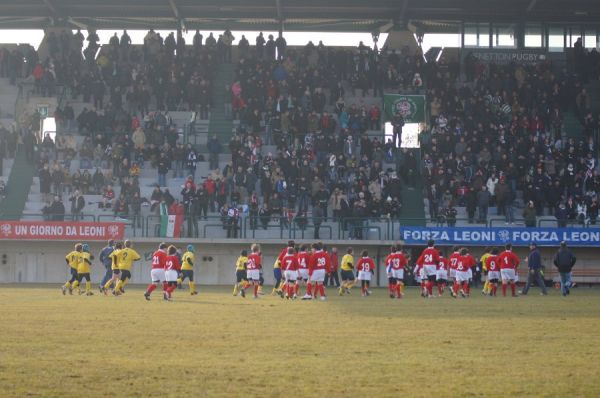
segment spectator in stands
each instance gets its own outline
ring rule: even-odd
[[[533,201],[529,201],[523,211],[523,217],[525,221],[525,226],[528,227],[536,227],[537,219],[537,215],[535,207]]]
[[[165,152],[161,152],[157,165],[158,175],[158,184],[161,188],[166,186],[166,176],[170,168],[170,162],[166,156]]]
[[[52,179],[51,173],[48,164],[44,164],[43,168],[38,171],[39,185],[40,193],[48,199],[47,196],[50,195],[50,191],[51,187]]]
[[[6,190],[6,186],[4,180],[0,180],[0,199],[4,199],[5,196],[7,192]]]
[[[130,198],[128,203],[131,216],[131,222],[133,227],[142,228],[142,219],[141,210],[142,200],[140,196],[139,192],[134,192],[132,197]]]
[[[115,203],[113,207],[113,211],[115,218],[127,219],[129,216],[129,206],[127,202],[126,198],[124,194],[121,194]]]
[[[102,200],[100,204],[99,202],[99,207],[105,210],[113,207],[113,202],[115,198],[115,193],[111,185],[107,185],[104,189],[102,195]]]
[[[64,205],[58,195],[55,195],[52,202],[47,202],[45,207],[41,210],[45,220],[50,221],[64,221],[65,209]]]
[[[489,193],[488,188],[486,185],[482,185],[480,190],[477,194],[477,205],[479,210],[479,214],[478,223],[486,223],[487,219],[488,209],[490,204],[491,198],[490,191]]]
[[[71,202],[71,212],[73,221],[78,221],[82,219],[82,211],[85,206],[85,199],[80,193],[79,189],[76,189],[69,199]]]

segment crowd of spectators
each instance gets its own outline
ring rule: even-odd
[[[598,216],[597,202],[600,189],[600,177],[597,172],[597,143],[593,134],[598,128],[599,119],[591,114],[589,97],[581,75],[566,69],[556,70],[549,61],[532,64],[498,64],[478,62],[472,56],[466,59],[466,81],[461,83],[459,76],[444,68],[443,58],[427,77],[428,96],[430,103],[432,128],[420,137],[423,154],[422,168],[425,178],[431,218],[449,219],[455,223],[456,206],[465,206],[469,222],[487,223],[488,208],[496,206],[498,216],[504,216],[507,224],[514,223],[516,208],[523,206],[522,216],[527,226],[537,226],[537,217],[544,215],[555,215],[561,227],[573,222],[595,223]],[[568,112],[578,115],[586,115],[587,119],[577,131],[563,131],[564,114]]]
[[[211,176],[203,181],[195,181],[196,162],[203,160],[194,147],[181,145],[179,135],[169,116],[169,109],[190,109],[202,113],[203,100],[190,97],[207,89],[206,98],[211,99],[211,79],[216,64],[231,61],[230,46],[224,38],[232,35],[227,31],[214,43],[210,36],[204,44],[198,32],[192,46],[180,47],[171,35],[163,41],[157,33],[149,31],[142,49],[131,45],[126,32],[102,48],[93,63],[88,57],[66,83],[75,95],[94,102],[94,107],[76,116],[68,103],[56,112],[58,125],[62,131],[73,132],[76,126],[85,139],[78,147],[70,134],[57,134],[56,142],[45,136],[39,158],[39,170],[52,170],[44,180],[50,182],[46,194],[76,191],[82,194],[103,194],[101,206],[110,206],[116,215],[127,214],[118,209],[132,206],[120,206],[109,185],[120,184],[123,203],[129,204],[140,196],[136,170],[146,161],[157,171],[158,185],[151,198],[137,200],[149,203],[152,211],[158,211],[160,202],[165,202],[171,212],[183,211],[189,222],[188,234],[196,233],[196,220],[210,212],[219,212],[231,236],[235,235],[241,213],[250,216],[251,228],[266,228],[275,219],[283,228],[294,222],[301,229],[313,223],[317,236],[320,223],[329,219],[356,218],[347,224],[353,237],[362,238],[364,219],[397,218],[402,213],[401,180],[407,173],[397,173],[394,165],[385,169],[383,164],[396,162],[396,147],[390,142],[384,143],[365,134],[369,129],[380,129],[381,110],[377,104],[366,106],[363,101],[346,105],[346,88],[362,96],[380,95],[384,90],[421,90],[422,58],[404,51],[374,51],[360,43],[357,49],[340,50],[310,43],[302,49],[288,49],[283,39],[257,37],[256,46],[250,46],[245,37],[240,41],[235,80],[226,89],[234,117],[241,119],[239,129],[228,144],[213,136],[208,143]],[[165,188],[172,172],[173,177],[190,176],[181,192],[172,194]],[[226,143],[232,155],[232,161],[219,171],[218,157]],[[418,161],[407,151],[404,157],[411,170],[409,181],[414,182]],[[79,158],[81,168],[97,171],[68,173],[70,161]],[[262,145],[277,145],[277,153],[262,153]],[[91,31],[87,47],[96,48],[97,41]],[[129,183],[136,187],[132,191],[122,186]]]
[[[159,184],[151,199],[140,198],[139,187],[121,198],[126,205],[115,206],[120,198],[106,199],[112,209],[139,208],[132,202],[150,203],[153,211],[165,197],[169,210],[183,212],[189,221],[188,234],[194,234],[197,219],[218,211],[232,237],[236,233],[241,213],[249,215],[251,228],[265,228],[275,219],[284,227],[295,222],[300,228],[329,219],[398,218],[402,213],[401,185],[414,186],[419,173],[423,173],[432,218],[441,218],[451,226],[456,222],[456,206],[466,206],[469,222],[487,222],[490,206],[513,224],[517,207],[524,206],[522,215],[528,226],[535,226],[538,215],[555,214],[561,226],[570,222],[595,223],[600,180],[597,171],[597,143],[594,136],[600,120],[590,110],[591,99],[584,86],[586,79],[597,78],[592,70],[585,75],[571,69],[556,70],[550,62],[502,65],[478,62],[471,56],[465,60],[465,80],[454,65],[444,61],[424,63],[422,55],[402,51],[374,50],[361,44],[355,49],[339,49],[308,43],[304,48],[288,48],[283,38],[257,36],[253,47],[244,36],[240,40],[234,80],[225,89],[225,104],[214,104],[212,82],[217,65],[232,61],[233,36],[230,31],[204,39],[197,31],[191,46],[172,34],[164,38],[150,30],[141,47],[133,46],[126,32],[114,38],[98,52],[97,35],[90,31],[83,57],[78,62],[65,55],[83,47],[83,36],[76,32],[65,46],[62,34],[43,67],[54,70],[57,81],[70,87],[72,95],[94,103],[94,107],[76,115],[68,104],[57,110],[58,123],[66,131],[77,130],[87,138],[79,151],[66,143],[71,138],[58,134],[54,149],[61,162],[78,157],[85,166],[111,171],[103,184],[70,184],[81,193],[105,191],[108,184],[137,184],[136,170],[146,161],[156,170]],[[381,110],[375,101],[367,105],[368,99],[385,91],[425,92],[430,100],[430,128],[420,135],[423,154],[420,166],[413,152],[397,148],[396,140],[384,142],[365,133],[381,128]],[[195,179],[196,162],[204,160],[194,147],[184,145],[169,115],[169,110],[193,110],[203,119],[214,106],[223,106],[241,124],[229,143],[221,143],[217,135],[207,145],[211,174],[204,182]],[[572,111],[582,122],[582,138],[563,132],[564,114]],[[164,192],[169,176],[191,176],[179,193]],[[218,157],[227,144],[233,160],[219,171]],[[363,221],[348,221],[352,237],[362,238]],[[41,156],[40,169],[45,162],[54,169],[53,158]],[[264,145],[276,145],[276,152],[262,153]],[[346,104],[349,90],[356,101]]]

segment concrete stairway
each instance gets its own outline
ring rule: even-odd
[[[0,213],[4,219],[11,219],[18,220],[23,212],[34,176],[35,172],[34,164],[27,161],[23,150],[19,150],[16,156],[10,172],[7,183],[7,193],[0,208]]]
[[[15,109],[15,104],[18,94],[18,87],[15,85],[11,85],[8,78],[0,78],[0,119],[14,119]]]
[[[225,116],[224,106],[226,99],[225,85],[232,85],[235,69],[234,64],[221,64],[218,69],[214,77],[213,85],[212,104],[212,108],[210,114],[210,120],[208,130],[209,134],[217,134],[222,144],[225,151],[228,151],[227,143],[229,142],[233,134],[234,123],[231,119]]]

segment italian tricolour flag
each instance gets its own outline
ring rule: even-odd
[[[160,236],[163,237],[173,237],[177,238],[180,237],[181,225],[183,221],[183,217],[180,215],[169,215],[167,207],[164,202],[160,204],[161,225]]]

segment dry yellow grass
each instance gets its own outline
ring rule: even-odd
[[[383,289],[375,289],[374,296],[364,299],[355,290],[351,296],[331,296],[328,302],[289,302],[267,295],[258,300],[233,298],[228,287],[201,288],[199,296],[191,297],[184,291],[176,291],[175,302],[163,302],[157,293],[149,303],[143,299],[141,289],[131,288],[120,298],[97,296],[62,296],[57,286],[5,286],[0,286],[0,393],[1,397],[44,396],[117,396],[132,397],[163,396],[249,396],[278,397],[286,395],[305,397],[367,396],[376,397],[419,396],[600,396],[600,290],[580,288],[565,300],[554,290],[549,297],[538,297],[536,290],[527,297],[491,299],[477,295],[469,299],[421,299],[415,289],[409,289],[406,300],[390,300]]]

